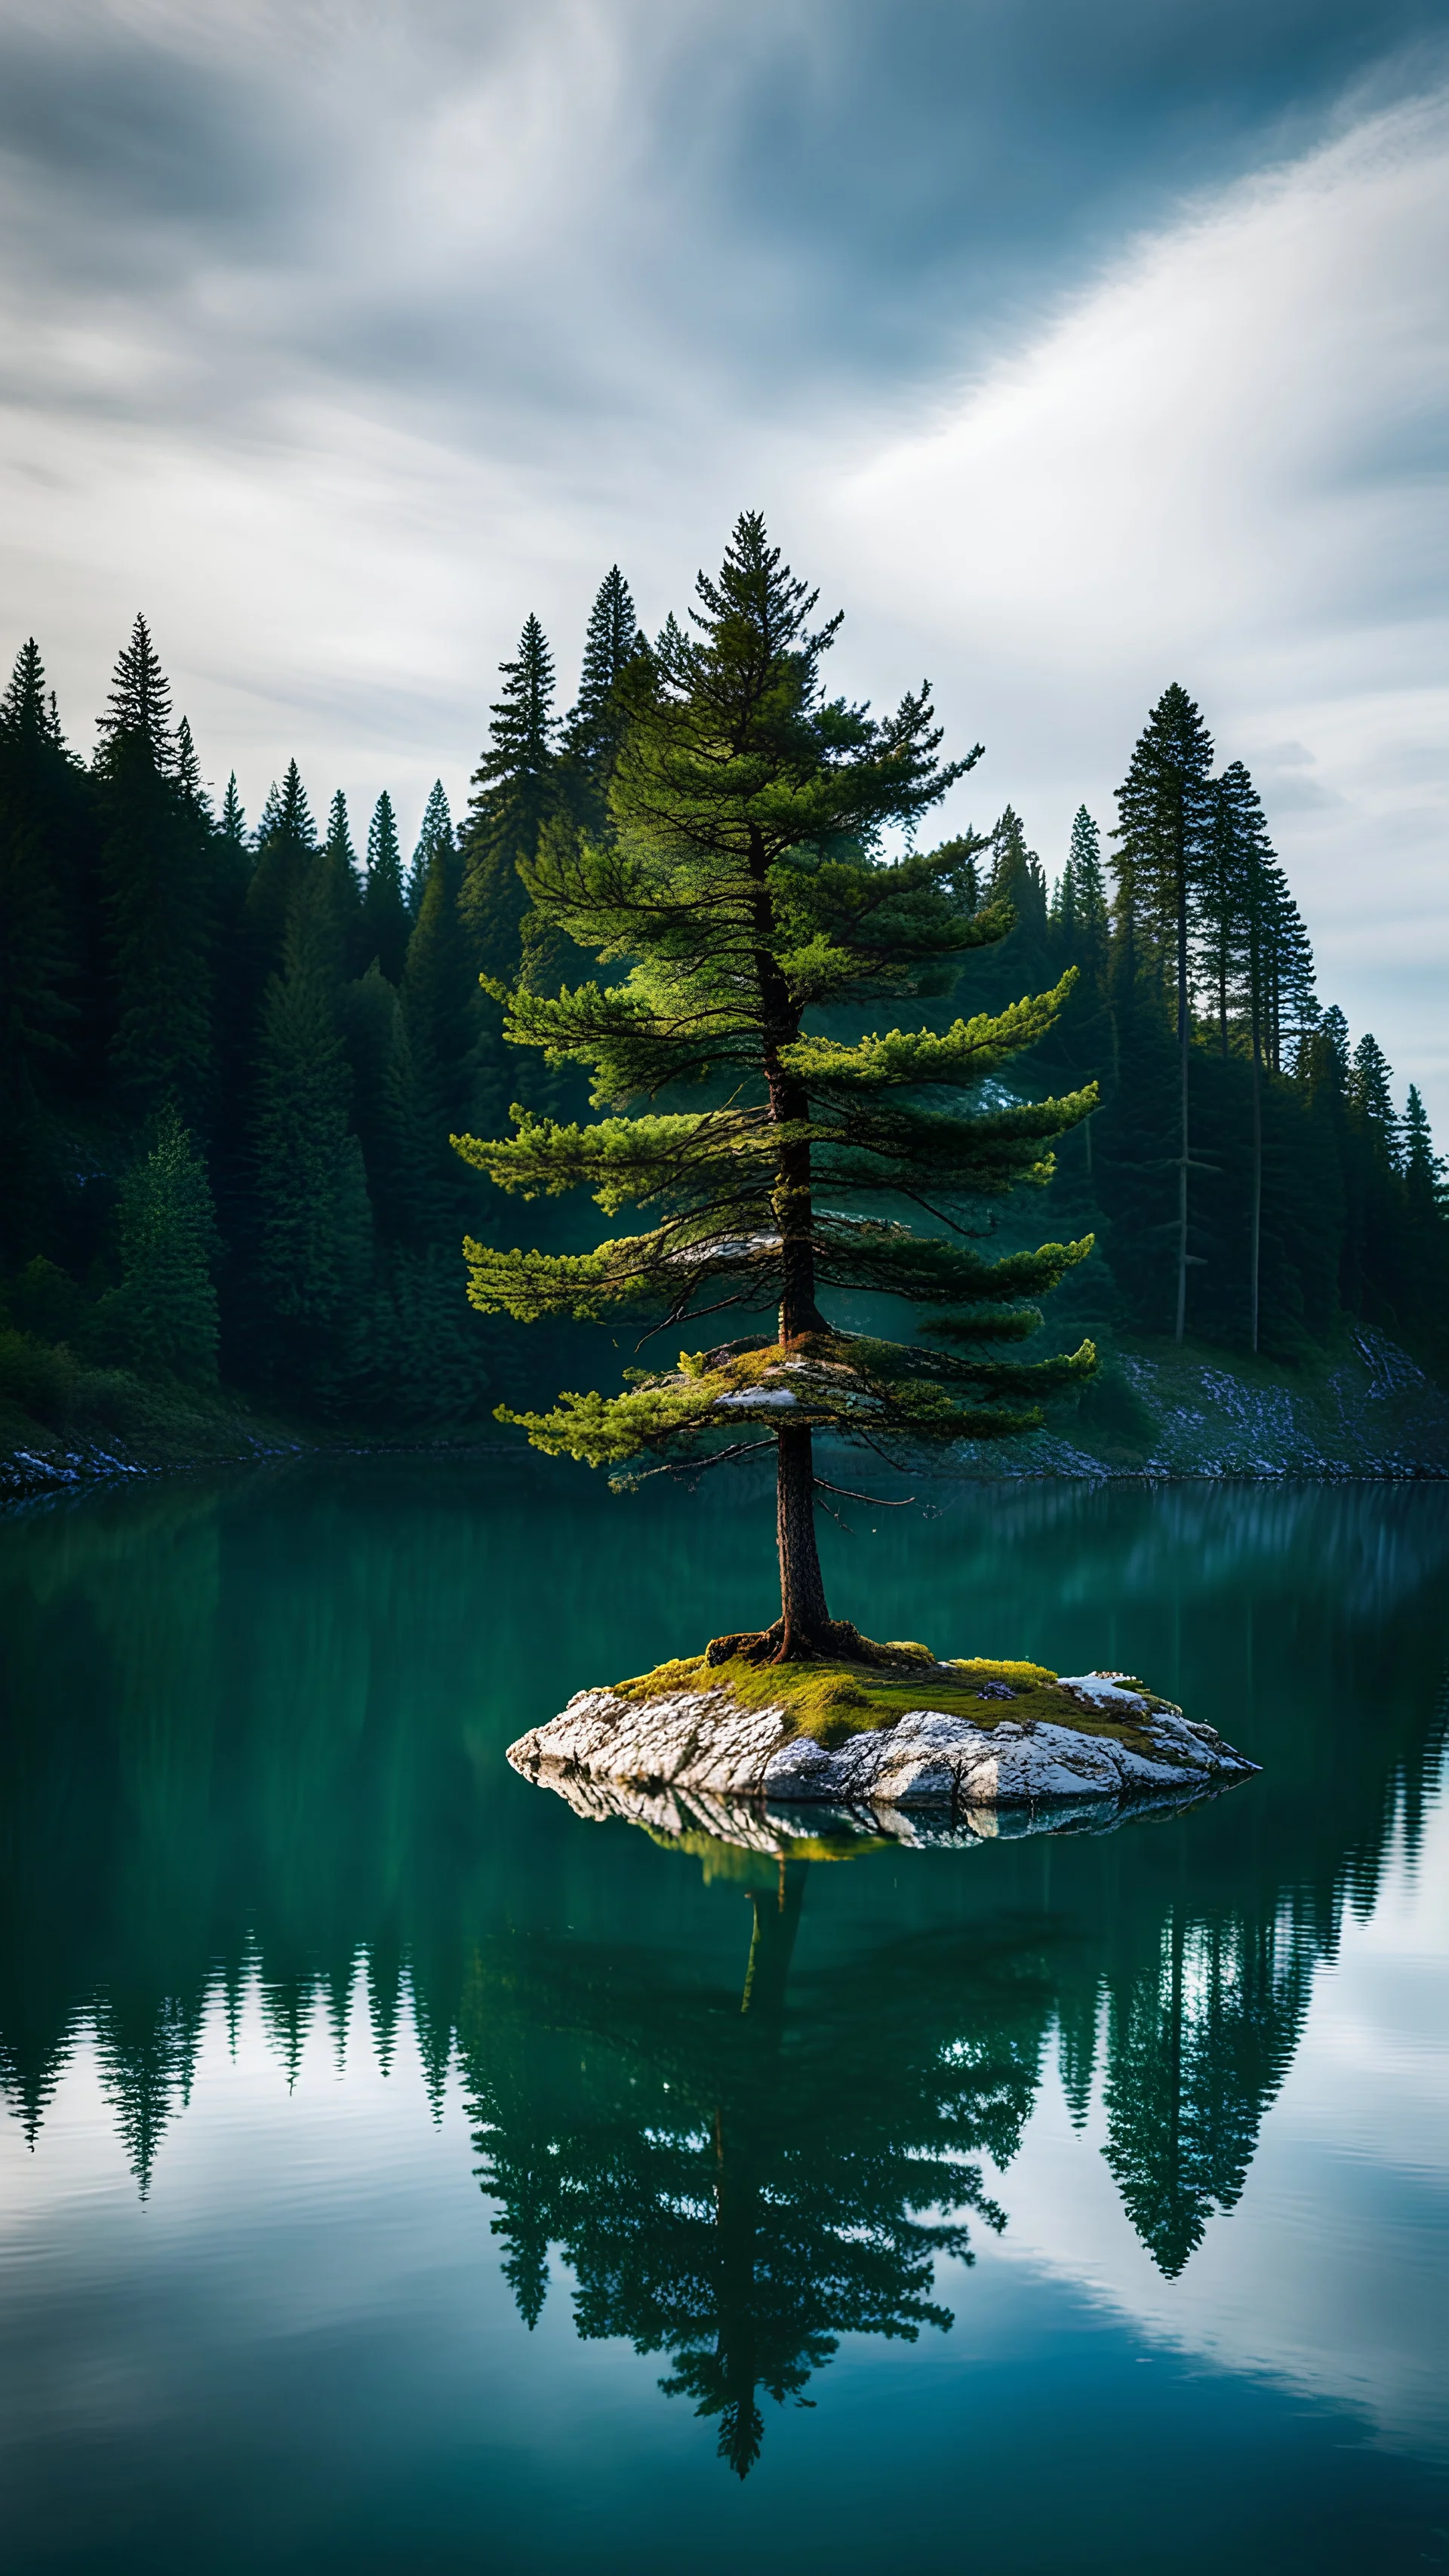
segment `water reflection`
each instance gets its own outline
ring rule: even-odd
[[[660,1962],[613,1945],[504,1944],[477,1972],[460,2039],[485,2188],[499,2200],[508,2276],[530,2325],[544,2302],[547,2246],[559,2242],[575,2276],[575,2318],[581,2336],[626,2335],[640,2353],[668,2352],[673,2368],[661,2385],[719,2421],[719,2454],[743,2477],[759,2455],[762,2396],[798,2399],[845,2331],[914,2339],[922,2325],[950,2326],[950,2314],[930,2298],[935,2255],[971,2256],[963,2211],[1004,2226],[970,2153],[983,2147],[1004,2163],[1017,2141],[1036,2086],[1043,1993],[1028,1960],[1001,1961],[970,1937],[886,1947],[864,1960],[815,1971],[786,1996],[809,1863],[785,1862],[775,1887],[752,1892],[753,1929],[743,1995],[660,1974]],[[970,2029],[952,1997],[972,1993]]]
[[[142,2193],[192,2093],[205,2012],[259,1982],[268,2040],[292,2082],[319,2013],[342,2041],[360,1961],[382,2064],[410,2015],[435,2107],[456,2070],[516,2307],[532,2327],[561,2254],[581,2336],[625,2336],[715,2429],[722,2459],[743,2476],[758,2456],[769,2404],[803,2403],[845,2333],[907,2338],[952,2322],[933,2291],[936,2258],[1005,2223],[984,2166],[1005,2172],[1053,2056],[1077,2119],[1100,2088],[1108,2163],[1129,2221],[1169,2280],[1238,2197],[1346,1901],[1367,1912],[1395,1829],[1413,1846],[1440,1751],[1448,1515],[1436,1493],[1085,1495],[1071,1488],[967,1494],[874,1571],[886,1633],[929,1632],[921,1601],[987,1602],[1005,1634],[1057,1661],[1140,1667],[1266,1762],[1262,1779],[1194,1813],[1101,1836],[1003,1843],[965,1855],[864,1848],[852,1859],[790,1857],[717,1832],[585,1824],[505,1770],[501,1747],[581,1681],[672,1645],[661,1604],[691,1630],[747,1610],[754,1560],[731,1520],[708,1531],[708,1580],[668,1519],[621,1515],[582,1491],[559,1508],[477,1478],[394,1469],[344,1488],[333,1471],[255,1490],[179,1488],[12,1525],[0,1553],[6,1656],[0,1758],[0,2083],[38,2153],[54,2088],[81,2038],[93,2038],[112,2119]],[[575,1570],[568,1621],[540,1646],[529,1604],[540,1550]]]

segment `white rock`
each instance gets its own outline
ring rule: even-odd
[[[1132,1716],[1151,1753],[1067,1725],[1006,1719],[992,1727],[927,1707],[907,1712],[894,1726],[856,1734],[829,1748],[790,1731],[783,1706],[743,1711],[723,1687],[630,1701],[605,1688],[577,1694],[561,1715],[508,1747],[509,1763],[532,1779],[547,1776],[582,1811],[595,1812],[584,1784],[606,1784],[616,1813],[622,1795],[645,1822],[644,1804],[666,1832],[683,1829],[665,1821],[669,1793],[686,1793],[697,1811],[701,1801],[762,1801],[774,1806],[832,1807],[850,1811],[919,1810],[972,1819],[965,1837],[997,1829],[974,1821],[1011,1809],[1053,1808],[1072,1802],[1120,1803],[1192,1795],[1245,1777],[1258,1767],[1206,1726],[1189,1721],[1176,1709],[1153,1708],[1118,1675],[1087,1674],[1062,1684],[1087,1708]]]

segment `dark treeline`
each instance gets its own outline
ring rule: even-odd
[[[450,1151],[450,1133],[499,1133],[514,1099],[544,1111],[582,1106],[582,1083],[506,1048],[486,979],[557,984],[580,967],[530,915],[516,863],[546,834],[609,831],[609,778],[636,693],[649,691],[654,660],[617,567],[590,613],[577,704],[561,718],[548,640],[531,616],[503,678],[467,811],[456,826],[438,783],[408,859],[386,793],[363,828],[339,790],[319,820],[294,760],[250,829],[232,780],[212,798],[142,618],[120,656],[90,763],[67,744],[36,644],[24,645],[0,704],[0,1122],[7,1180],[0,1212],[0,1394],[53,1422],[84,1401],[102,1415],[139,1381],[207,1387],[220,1379],[282,1406],[408,1422],[466,1420],[516,1389],[525,1370],[551,1383],[559,1359],[467,1309],[460,1237],[490,1230],[487,1186]],[[1380,1325],[1443,1365],[1449,1245],[1440,1168],[1417,1091],[1398,1115],[1382,1050],[1316,1001],[1309,943],[1242,764],[1220,770],[1196,707],[1173,687],[1152,713],[1125,778],[1109,856],[1084,808],[1054,884],[1008,808],[977,871],[981,901],[1009,897],[1017,923],[1006,943],[970,963],[954,1007],[981,1008],[1078,971],[1064,1019],[1025,1080],[1102,1084],[1103,1108],[1061,1151],[1054,1231],[1097,1231],[1103,1258],[1080,1286],[1096,1326],[1174,1332],[1289,1359],[1330,1343],[1346,1318]]]

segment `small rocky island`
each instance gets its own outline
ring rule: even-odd
[[[896,1810],[937,1815],[960,1833],[999,1834],[1011,1810],[1019,1831],[1062,1810],[1060,1822],[1112,1821],[1129,1807],[1182,1804],[1249,1777],[1259,1766],[1131,1676],[1106,1671],[1063,1677],[1035,1664],[972,1659],[939,1661],[926,1646],[900,1642],[870,1649],[871,1661],[761,1664],[721,1639],[701,1657],[668,1663],[633,1681],[578,1692],[561,1714],[508,1747],[508,1760],[523,1775],[556,1788],[585,1813],[633,1812],[641,1798],[878,1812]]]

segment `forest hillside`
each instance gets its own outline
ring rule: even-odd
[[[408,850],[387,793],[366,818],[287,764],[253,823],[235,788],[210,789],[143,617],[122,649],[89,758],[69,741],[35,641],[23,644],[0,702],[0,1147],[0,1418],[12,1447],[27,1431],[209,1454],[237,1420],[391,1437],[466,1433],[499,1404],[610,1366],[581,1330],[528,1336],[467,1306],[461,1236],[515,1240],[515,1214],[449,1147],[451,1134],[499,1132],[511,1103],[575,1115],[582,1080],[508,1048],[487,981],[557,988],[582,967],[530,913],[518,866],[546,835],[608,835],[610,775],[655,660],[617,566],[597,593],[573,708],[560,711],[550,644],[532,616],[501,679],[466,809],[456,820],[438,783]],[[1011,806],[962,852],[973,901],[1012,906],[1010,936],[969,960],[949,1011],[990,1009],[1076,976],[1053,1036],[1019,1068],[1022,1087],[1100,1085],[1100,1109],[1061,1145],[1055,1179],[1018,1222],[1032,1238],[1096,1236],[1097,1251],[1055,1302],[1052,1348],[1091,1332],[1108,1357],[1101,1386],[1087,1395],[1078,1451],[1151,1456],[1149,1370],[1174,1352],[1289,1392],[1399,1369],[1403,1443],[1449,1369],[1449,1223],[1442,1165],[1416,1088],[1400,1100],[1382,1047],[1318,994],[1311,943],[1248,770],[1219,751],[1187,690],[1172,683],[1145,717],[1110,818],[1080,810],[1060,859],[1039,856]],[[594,1211],[550,1207],[529,1226],[560,1249],[589,1243]]]

